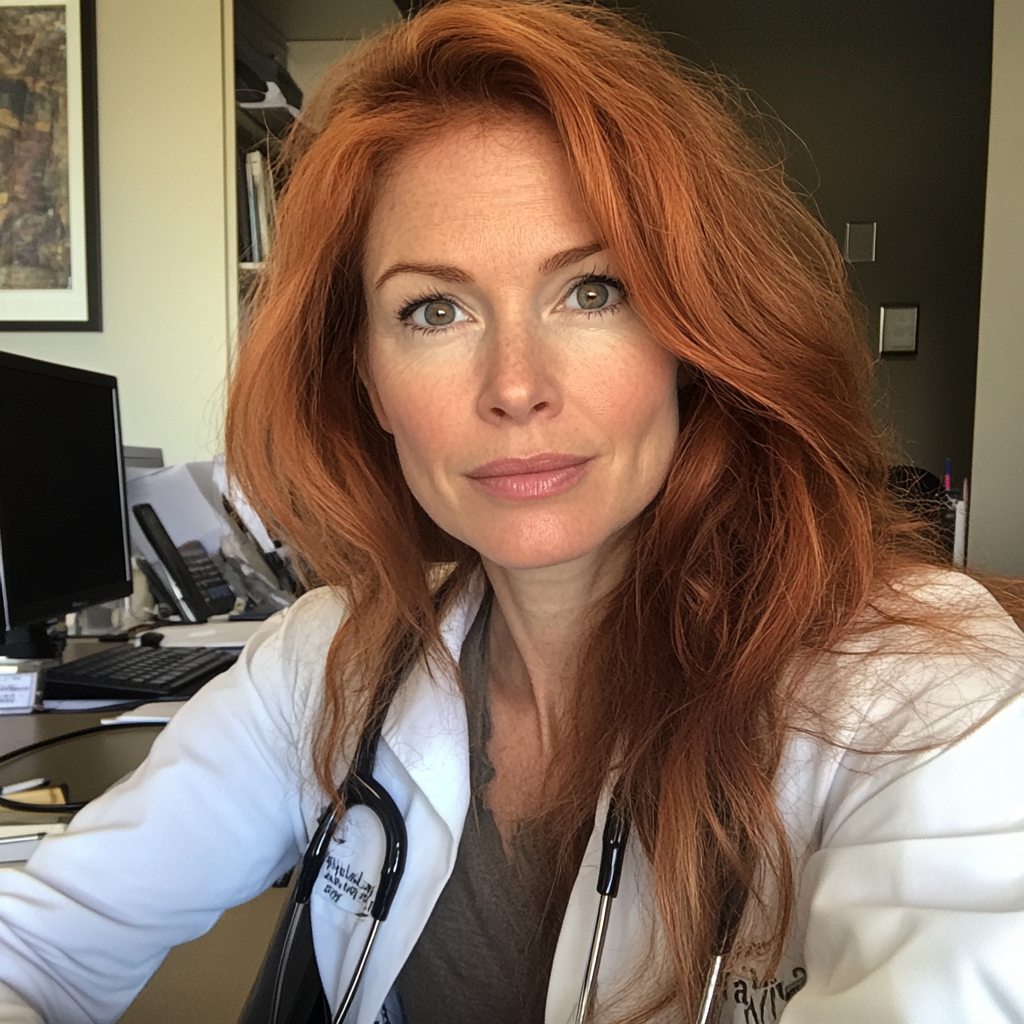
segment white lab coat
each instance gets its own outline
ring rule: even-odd
[[[833,690],[847,692],[838,738],[852,744],[910,747],[922,737],[952,737],[984,718],[984,723],[954,744],[916,754],[859,755],[804,735],[791,739],[778,778],[778,800],[800,873],[792,926],[776,978],[755,978],[741,967],[725,981],[719,1019],[730,1024],[782,1024],[1024,1022],[1024,700],[1024,637],[976,584],[949,573],[915,589],[948,608],[959,602],[975,614],[973,630],[986,646],[974,656],[941,656],[912,648],[920,638],[913,630],[888,630],[882,655],[832,655],[818,670],[835,674]],[[130,778],[80,812],[65,835],[44,840],[24,870],[0,869],[0,1022],[70,1024],[115,1021],[172,947],[206,932],[224,909],[252,898],[300,858],[323,802],[311,780],[308,748],[327,648],[342,613],[334,595],[323,589],[303,598],[283,619],[263,626],[236,666],[190,701],[155,742],[149,758]],[[455,681],[419,665],[392,704],[374,772],[406,816],[409,859],[391,914],[382,927],[349,1020],[372,1024],[452,869],[469,801],[466,716]],[[377,875],[378,840],[353,811],[311,900],[314,941],[325,988],[335,1003],[346,985],[370,921],[360,913]],[[658,958],[649,863],[632,842],[598,980],[602,1004]],[[601,811],[565,916],[549,984],[546,1024],[566,1024],[577,998],[597,908],[595,886],[603,815]],[[480,600],[480,586],[448,617],[443,636],[456,658]]]

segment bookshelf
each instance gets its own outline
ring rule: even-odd
[[[304,99],[312,95],[323,73],[363,36],[401,18],[400,6],[391,0],[236,0],[225,6],[226,163],[228,202],[227,230],[229,293],[232,345],[243,339],[266,255],[272,249],[276,198],[282,186],[279,158],[283,141],[302,108]]]
[[[234,10],[235,161],[240,295],[244,299],[254,283],[249,277],[265,260],[273,244],[273,228],[276,210],[277,162],[282,140],[301,110],[304,95],[288,71],[287,42],[282,32],[269,20],[242,0],[237,1]]]

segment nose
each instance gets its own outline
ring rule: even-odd
[[[539,331],[521,327],[496,329],[485,348],[483,377],[478,402],[479,415],[488,422],[525,424],[537,416],[548,418],[557,414],[562,408],[562,393],[557,353],[539,337]]]

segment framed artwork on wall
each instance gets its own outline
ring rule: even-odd
[[[0,0],[0,331],[101,331],[101,306],[95,16],[95,0],[52,0],[46,3]]]

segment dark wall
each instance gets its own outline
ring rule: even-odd
[[[955,479],[969,474],[972,445],[991,72],[992,0],[646,0],[640,8],[650,27],[666,34],[667,45],[683,56],[729,75],[751,90],[760,109],[775,113],[790,130],[788,169],[812,195],[827,226],[842,243],[846,222],[877,221],[877,262],[852,264],[852,280],[869,309],[870,344],[877,353],[879,303],[920,303],[918,354],[881,359],[877,382],[880,418],[891,426],[906,459],[940,474],[947,455],[953,459]]]

